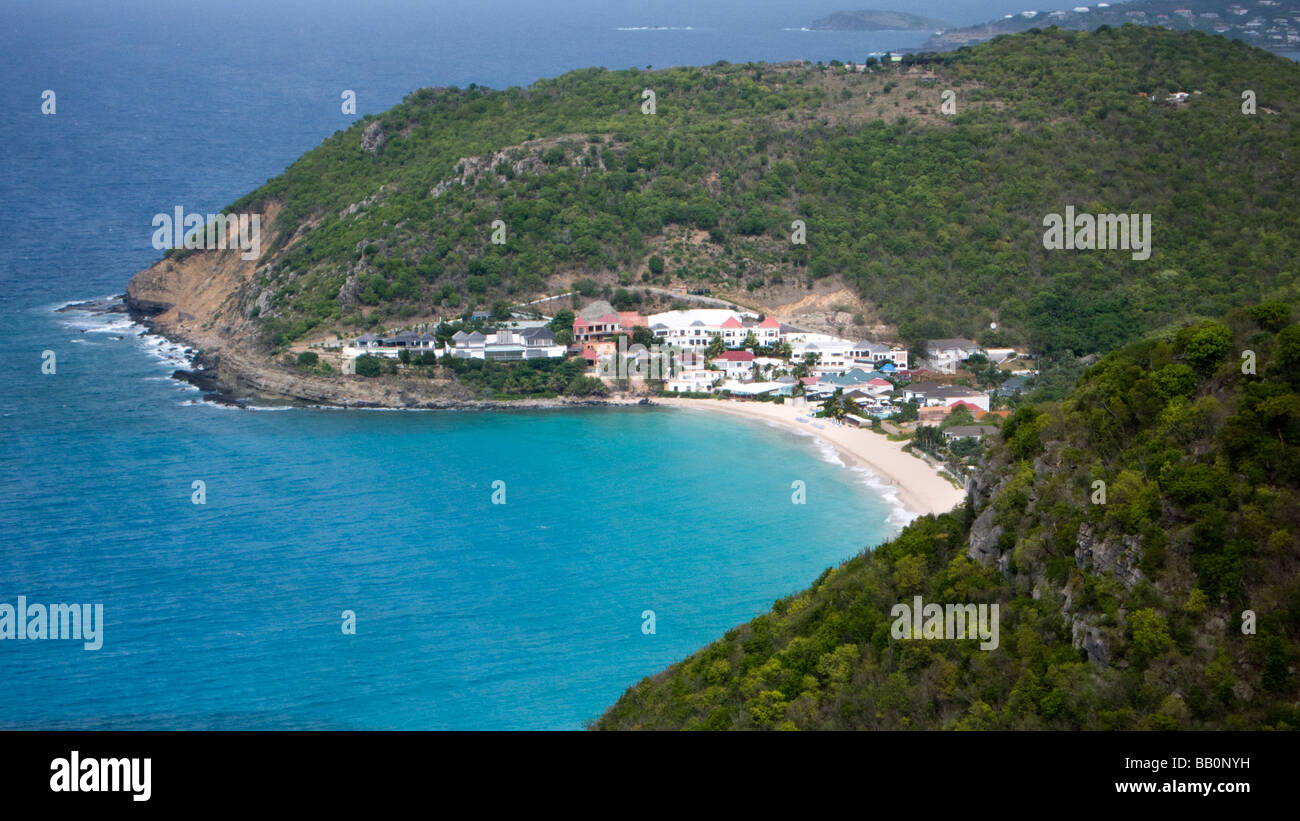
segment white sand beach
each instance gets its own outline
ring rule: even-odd
[[[810,415],[808,409],[764,402],[656,397],[655,403],[663,406],[729,414],[772,423],[818,437],[834,447],[848,467],[864,467],[879,477],[881,481],[896,488],[899,502],[912,514],[921,515],[947,512],[965,500],[965,494],[940,475],[927,463],[903,450],[903,443],[890,441],[883,435],[867,430],[838,425],[828,420],[814,420],[822,426],[816,428],[811,422],[799,423],[797,417]]]

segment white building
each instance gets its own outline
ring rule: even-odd
[[[787,333],[784,340],[791,345],[793,362],[799,362],[808,354],[817,354],[819,363],[814,367],[814,373],[820,376],[843,374],[857,367],[876,367],[887,362],[904,369],[908,367],[908,355],[904,348],[866,341],[851,341],[824,334],[808,332]]]
[[[958,364],[981,350],[978,344],[971,340],[963,338],[946,338],[942,339],[929,340],[926,344],[926,355],[933,369],[939,372],[948,373],[954,372]]]
[[[541,358],[563,358],[567,352],[564,346],[556,344],[553,333],[549,327],[505,328],[489,335],[476,331],[469,333],[458,331],[452,338],[452,355],[459,358],[489,359],[499,361],[511,361]]]
[[[665,389],[670,392],[711,392],[714,383],[724,378],[724,374],[720,371],[700,369],[682,370],[677,376],[665,382]]]
[[[665,344],[674,344],[684,349],[708,347],[714,336],[721,336],[727,349],[740,349],[752,333],[760,346],[772,346],[781,340],[780,322],[771,316],[761,321],[754,315],[744,315],[725,309],[694,309],[682,311],[671,311],[648,316],[647,321],[653,334]]]

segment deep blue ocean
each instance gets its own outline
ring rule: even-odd
[[[183,353],[119,319],[53,312],[67,302],[122,293],[130,276],[153,262],[151,217],[178,206],[207,213],[232,202],[355,118],[340,113],[341,90],[355,90],[360,114],[381,112],[421,85],[523,85],[573,69],[792,59],[861,59],[872,51],[917,47],[927,33],[821,33],[796,30],[842,2],[517,3],[87,2],[0,2],[0,567],[0,602],[102,603],[103,648],[93,652],[72,641],[0,641],[0,728],[580,728],[636,683],[809,584],[821,571],[896,532],[899,512],[865,477],[840,466],[809,439],[734,419],[662,409],[464,413],[232,410],[197,401],[197,391],[170,378]],[[876,4],[968,23],[1020,7],[986,0]],[[807,505],[790,503],[795,479],[807,484]],[[45,89],[56,92],[56,114],[40,113]],[[341,631],[343,610],[356,612],[356,635]],[[195,480],[206,483],[206,505],[190,502]],[[56,353],[56,374],[41,373],[44,350]],[[497,481],[505,483],[506,505],[490,504]],[[655,612],[655,634],[641,632],[646,610]]]
[[[459,413],[233,410],[198,401],[197,391],[169,377],[185,357],[122,319],[52,312],[66,302],[121,293],[129,277],[155,260],[150,217],[180,205],[191,211],[218,210],[354,119],[339,112],[342,89],[357,91],[359,114],[381,111],[426,85],[520,85],[589,65],[705,64],[721,59],[861,59],[867,52],[921,42],[925,33],[861,35],[799,32],[814,16],[801,4],[576,6],[475,4],[462,11],[429,4],[238,3],[0,4],[0,204],[0,477],[0,603],[102,603],[103,648],[93,652],[72,641],[0,641],[0,728],[580,728],[641,678],[687,655],[898,528],[897,508],[809,440],[749,422],[665,409]],[[807,505],[791,504],[792,481],[807,483]],[[40,113],[45,89],[55,91],[55,115]],[[356,612],[356,635],[342,631],[342,611]],[[206,505],[190,501],[195,480],[206,484]],[[56,373],[41,373],[44,350],[56,353]],[[490,503],[496,481],[505,482],[506,504]],[[646,610],[655,611],[655,634],[641,631]],[[683,30],[618,31],[643,24]]]

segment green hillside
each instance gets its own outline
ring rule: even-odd
[[[871,301],[904,339],[977,334],[996,317],[1000,333],[987,342],[1025,343],[1049,352],[1103,352],[1191,316],[1219,316],[1237,304],[1297,296],[1300,65],[1221,38],[1129,26],[1092,33],[1047,30],[1008,37],[933,59],[852,73],[839,66],[746,64],[660,70],[581,70],[522,89],[421,89],[400,105],[334,135],[231,209],[283,201],[271,253],[236,302],[273,350],[304,337],[382,327],[557,293],[581,277],[600,287],[697,282],[762,302],[768,289],[836,277]],[[1152,213],[1155,251],[1145,262],[1122,252],[1046,252],[1042,245],[1042,218],[1071,205],[1084,212]],[[1182,107],[1150,102],[1146,92],[1199,91]],[[686,228],[699,232],[691,254],[667,248]],[[1258,94],[1259,114],[1240,114],[1240,93],[1247,86]],[[957,93],[957,116],[940,115],[940,93],[949,87]],[[807,222],[807,245],[790,244],[793,219]],[[642,90],[655,91],[656,113],[642,114]],[[505,224],[506,243],[492,245],[493,222]]]
[[[1058,403],[1023,408],[1007,421],[966,506],[949,515],[921,518],[892,541],[824,573],[810,586],[680,663],[630,689],[596,725],[601,728],[1278,729],[1300,728],[1300,438],[1300,330],[1287,304],[1268,303],[1148,338],[1107,356],[1088,370],[1073,393]],[[983,651],[976,640],[910,640],[891,637],[891,607],[919,595],[927,602],[999,604],[999,647]],[[1254,611],[1254,634],[1243,634],[1243,613]]]

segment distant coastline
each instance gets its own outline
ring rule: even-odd
[[[996,36],[1055,26],[1063,29],[1092,31],[1104,25],[1118,27],[1128,24],[1155,26],[1181,31],[1192,30],[1236,40],[1277,53],[1294,55],[1300,48],[1300,0],[1268,0],[1266,4],[1242,3],[1235,0],[1133,0],[1124,3],[1117,0],[1054,10],[1036,10],[1032,8],[978,24],[945,30],[935,34],[921,47],[927,51],[946,51],[989,40]]]
[[[941,30],[949,28],[948,24],[939,20],[902,12],[879,10],[860,10],[856,11],[839,11],[813,21],[808,29],[815,31],[912,31]]]

